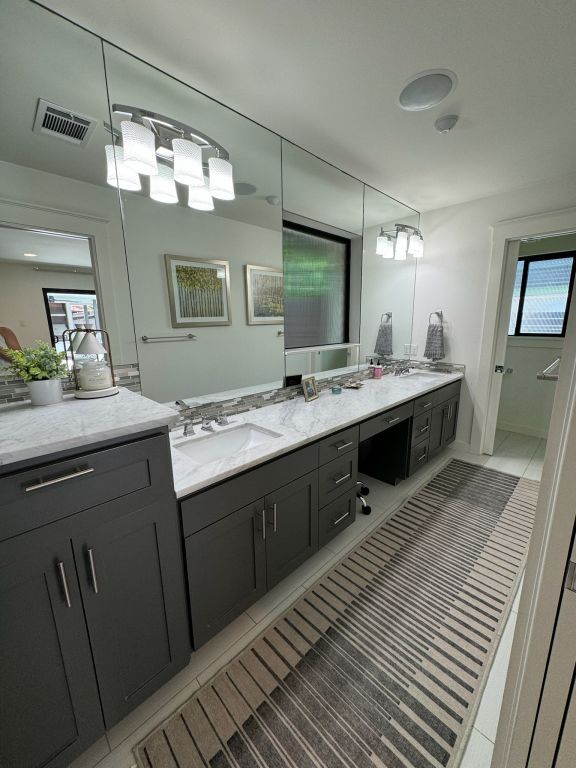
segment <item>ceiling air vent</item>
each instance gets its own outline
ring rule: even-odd
[[[77,145],[83,145],[87,143],[96,125],[97,121],[93,118],[73,112],[55,104],[39,99],[33,128],[34,132],[43,133],[57,137]]]

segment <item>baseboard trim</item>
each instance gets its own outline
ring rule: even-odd
[[[498,422],[497,429],[504,431],[511,432],[542,439],[547,439],[547,430],[544,430],[528,426],[515,424],[510,422]]]

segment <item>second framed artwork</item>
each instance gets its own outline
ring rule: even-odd
[[[170,309],[172,327],[214,326],[231,324],[229,263],[225,261],[203,259],[165,254],[165,262],[167,274]]]
[[[276,324],[282,324],[284,320],[283,271],[277,269],[252,265],[245,265],[246,287],[247,321],[248,325]]]

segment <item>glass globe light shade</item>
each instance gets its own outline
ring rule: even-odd
[[[111,186],[128,191],[140,191],[141,187],[141,183],[138,173],[124,163],[124,152],[121,146],[106,145],[105,149],[107,165],[107,183]]]
[[[197,186],[201,187],[204,186],[204,176],[202,164],[202,151],[199,145],[191,141],[183,139],[173,139],[172,142],[174,166],[174,177],[175,181],[192,187]]]
[[[215,198],[225,200],[233,200],[235,196],[233,181],[233,169],[230,162],[221,158],[215,157],[211,157],[208,162],[209,168],[209,187],[211,195]]]
[[[169,167],[162,164],[158,164],[158,174],[150,177],[150,198],[158,202],[169,204],[173,204],[178,202],[178,197],[174,180],[173,170]]]
[[[122,142],[124,153],[124,163],[133,170],[143,175],[154,175],[158,172],[155,147],[155,137],[151,130],[140,124],[129,120],[121,121]]]

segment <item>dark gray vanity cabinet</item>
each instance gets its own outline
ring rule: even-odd
[[[414,415],[412,427],[412,442],[409,465],[409,474],[412,474],[427,463],[429,459],[438,453],[455,439],[457,426],[461,382],[457,381],[439,389],[435,390],[416,400],[414,406]]]
[[[314,471],[266,496],[265,505],[267,519],[266,542],[267,588],[272,588],[311,556],[318,548],[318,473]]]
[[[104,727],[98,691],[71,544],[61,523],[0,543],[0,765],[4,768],[26,768],[66,766],[103,733]]]
[[[178,509],[174,494],[167,434],[158,434],[28,467],[0,476],[0,603],[0,766],[56,768],[67,765],[97,738],[175,674],[189,659],[190,645]]]
[[[267,526],[264,499],[259,499],[186,538],[185,545],[194,646],[198,648],[223,628],[266,592],[266,549],[265,530]]]

